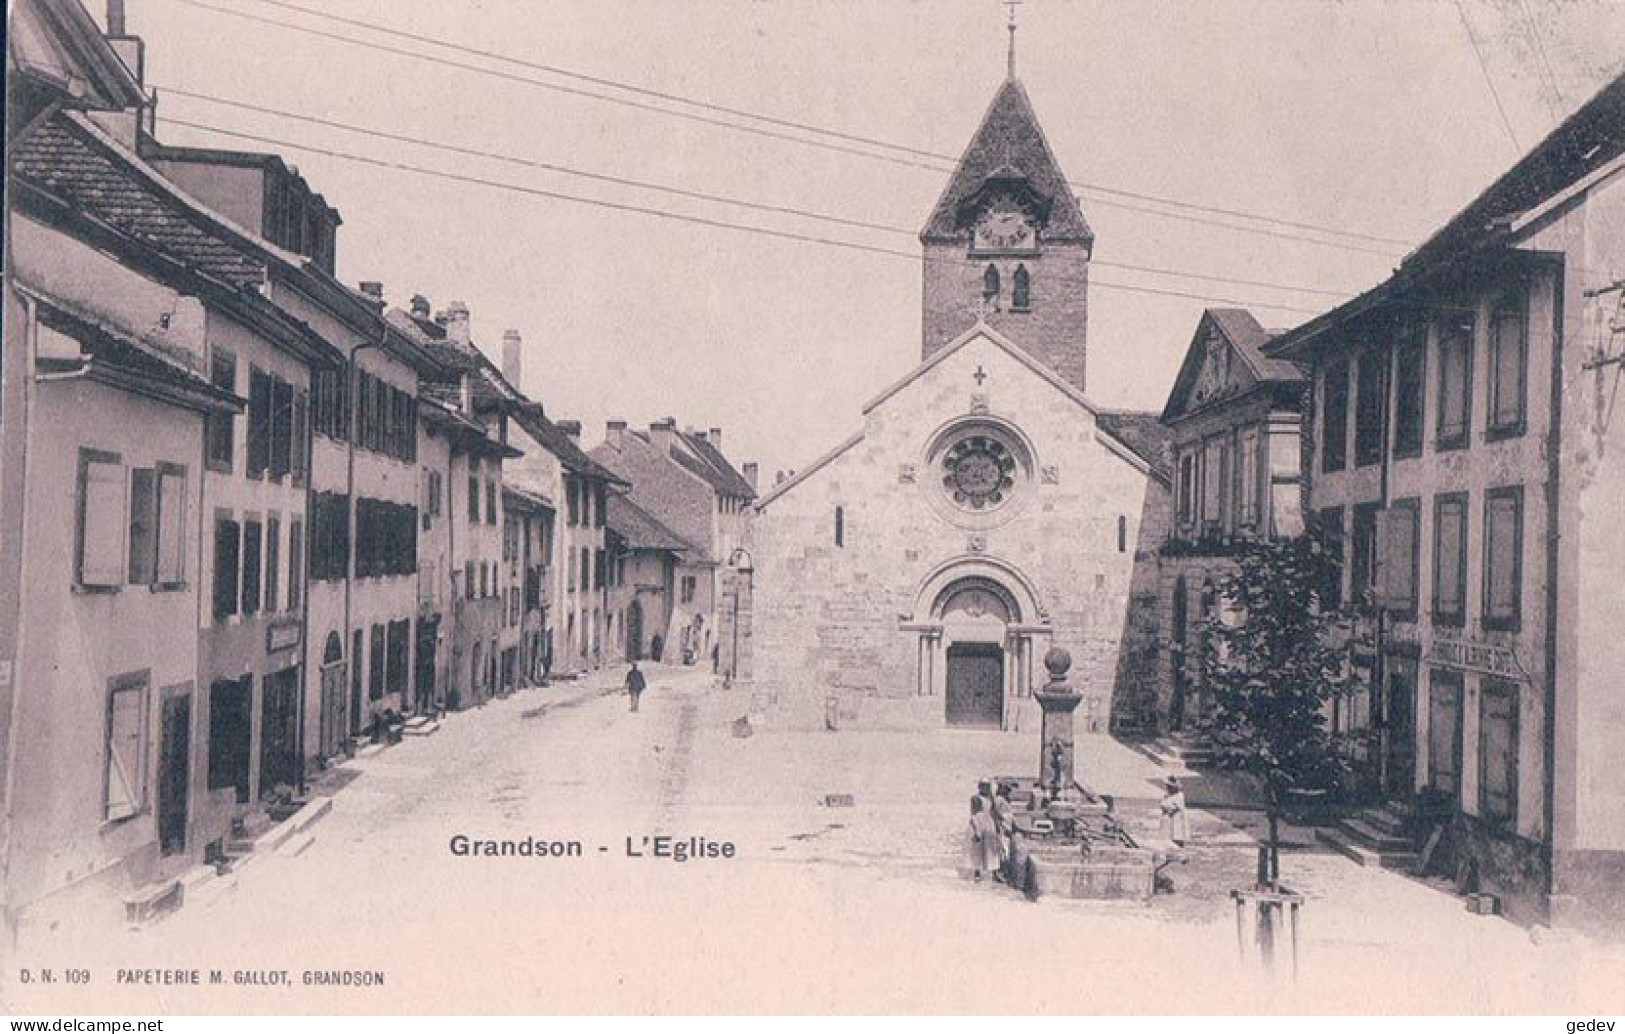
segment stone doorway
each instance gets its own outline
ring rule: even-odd
[[[955,643],[946,650],[945,718],[949,725],[960,727],[1000,728],[1003,723],[1005,653],[997,643]]]

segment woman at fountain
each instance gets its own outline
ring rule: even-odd
[[[967,834],[967,850],[974,880],[980,882],[986,874],[996,871],[1000,863],[1001,854],[999,833],[983,796],[978,795],[971,798],[971,813]]]

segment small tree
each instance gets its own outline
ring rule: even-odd
[[[1260,865],[1259,882],[1274,885],[1279,876],[1279,820],[1290,790],[1334,788],[1344,778],[1344,763],[1326,726],[1325,703],[1344,689],[1344,653],[1335,634],[1346,618],[1340,611],[1322,609],[1321,590],[1337,572],[1333,555],[1316,537],[1305,535],[1290,539],[1249,543],[1238,552],[1236,569],[1216,585],[1217,613],[1207,622],[1203,666],[1215,703],[1213,735],[1218,764],[1250,772],[1259,779],[1265,796],[1269,827],[1268,853]]]

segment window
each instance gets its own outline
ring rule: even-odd
[[[1317,522],[1323,544],[1329,556],[1326,584],[1321,587],[1320,600],[1323,612],[1340,609],[1342,602],[1341,586],[1342,582],[1344,527],[1344,509],[1340,506],[1323,509],[1319,513]]]
[[[1193,520],[1196,465],[1196,454],[1186,451],[1180,458],[1180,468],[1178,513],[1180,524],[1188,524]]]
[[[1466,493],[1451,493],[1436,496],[1434,511],[1433,578],[1432,610],[1434,625],[1461,628],[1465,621],[1465,587],[1467,572],[1468,512],[1468,497]]]
[[[1222,439],[1216,438],[1207,441],[1204,446],[1204,456],[1201,510],[1201,522],[1204,531],[1217,530],[1223,521],[1223,503],[1227,476],[1226,451]]]
[[[1519,724],[1519,700],[1517,684],[1486,676],[1481,682],[1479,735],[1479,779],[1478,812],[1480,819],[1493,825],[1513,826],[1516,818],[1517,792],[1517,763]]]
[[[1360,353],[1356,367],[1356,416],[1355,462],[1358,467],[1381,463],[1385,449],[1385,432],[1387,373],[1387,350],[1380,348],[1369,348]]]
[[[292,457],[293,445],[293,387],[279,378],[273,378],[271,391],[272,403],[271,415],[269,471],[272,479],[281,479],[293,469]]]
[[[595,523],[597,527],[605,527],[607,519],[607,486],[602,482],[594,482],[595,508]]]
[[[600,589],[605,587],[606,567],[606,558],[604,549],[596,549],[593,556],[594,578],[594,589]]]
[[[128,580],[130,584],[149,585],[155,580],[157,493],[155,470],[150,469],[136,469],[131,471],[128,540],[129,551],[128,564]]]
[[[1018,265],[1013,275],[1012,311],[1025,312],[1030,310],[1030,276],[1024,265]]]
[[[697,583],[695,576],[684,576],[681,581],[681,602],[685,604],[692,603],[696,595]]]
[[[492,476],[487,479],[485,485],[485,515],[486,523],[493,526],[497,524],[498,514],[496,488],[496,475],[494,471]]]
[[[1411,327],[1403,334],[1396,350],[1394,443],[1393,451],[1396,458],[1413,457],[1421,454],[1425,422],[1425,382],[1426,336],[1422,327]]]
[[[490,590],[489,567],[485,562],[481,561],[478,568],[479,574],[478,580],[479,586],[478,597],[482,599],[490,596]]]
[[[369,699],[375,701],[381,699],[385,692],[386,658],[386,630],[383,624],[373,624],[370,631],[369,666]]]
[[[1383,515],[1380,535],[1381,559],[1379,570],[1382,586],[1382,605],[1400,619],[1414,620],[1418,609],[1420,512],[1420,501],[1415,498],[1395,501]]]
[[[287,603],[289,611],[298,611],[303,603],[304,546],[303,521],[297,518],[290,521],[289,532],[288,596]]]
[[[567,477],[565,481],[565,490],[567,509],[567,522],[568,526],[574,527],[579,525],[578,481],[573,477]]]
[[[591,550],[587,547],[581,547],[579,552],[580,574],[580,588],[585,591],[591,588]]]
[[[468,495],[467,518],[470,524],[479,523],[480,497],[480,482],[477,461],[471,461],[468,478]]]
[[[1125,515],[1119,515],[1117,519],[1117,548],[1119,553],[1125,553],[1127,550],[1127,520]]]
[[[1347,462],[1347,431],[1349,376],[1349,364],[1347,359],[1341,357],[1327,362],[1324,369],[1322,388],[1321,465],[1323,472],[1343,471]]]
[[[238,612],[240,549],[240,527],[228,512],[216,514],[213,569],[213,614],[215,621],[219,622]]]
[[[834,545],[839,548],[844,548],[844,508],[840,506],[836,506],[834,513]]]
[[[350,558],[350,518],[348,497],[340,493],[320,492],[312,496],[311,519],[310,574],[315,581],[339,580],[348,577]]]
[[[234,455],[235,412],[217,410],[211,413],[208,419],[207,438],[207,459],[209,469],[221,472],[231,473]],[[220,348],[214,348],[210,358],[211,384],[227,392],[236,393],[236,358],[232,353]]]
[[[1527,341],[1527,316],[1524,294],[1520,291],[1507,293],[1497,300],[1491,315],[1488,399],[1489,419],[1488,433],[1493,437],[1514,436],[1523,433],[1525,420]]]
[[[405,694],[408,686],[409,636],[410,624],[409,620],[390,621],[387,631],[387,642],[385,692],[395,694]]]
[[[343,440],[347,435],[347,422],[348,408],[346,404],[347,370],[322,370],[315,372],[311,398],[311,422],[315,431],[335,440]]]
[[[159,587],[177,587],[184,583],[185,576],[187,489],[187,472],[184,466],[160,462],[156,466],[158,490],[157,496],[155,582]]]
[[[983,287],[982,292],[984,300],[996,303],[1000,294],[1000,276],[996,266],[989,264],[983,274]]]
[[[1446,317],[1439,325],[1438,417],[1436,448],[1442,450],[1463,448],[1468,444],[1471,408],[1472,359],[1474,321],[1471,314],[1456,313]]]
[[[280,577],[281,565],[280,536],[280,518],[276,516],[269,516],[266,522],[266,539],[264,611],[269,614],[278,613],[280,601]]]
[[[292,411],[290,469],[295,485],[303,485],[307,472],[307,464],[310,442],[308,393],[300,388],[293,391]]]
[[[157,587],[179,587],[184,580],[184,527],[186,507],[186,468],[174,464],[158,463],[155,468],[132,470],[131,475],[128,538],[128,583]]]
[[[116,677],[109,684],[106,717],[106,754],[103,821],[119,821],[136,815],[145,808],[147,791],[147,725],[149,686],[149,675],[145,672]]]
[[[1353,509],[1351,535],[1350,569],[1351,573],[1350,600],[1357,604],[1365,603],[1368,593],[1375,589],[1377,531],[1379,504],[1372,503],[1356,505]]]
[[[1430,672],[1428,743],[1428,784],[1430,788],[1454,796],[1459,794],[1462,754],[1462,716],[1463,678],[1460,671],[1433,667]]]
[[[79,449],[78,482],[76,494],[76,519],[75,582],[81,588],[95,590],[114,590],[120,585],[124,574],[125,470],[118,455],[89,449]]]
[[[1255,529],[1259,527],[1261,510],[1260,499],[1261,489],[1260,466],[1261,451],[1263,438],[1257,427],[1243,429],[1238,435],[1238,450],[1236,488],[1236,512],[1239,525],[1244,528]]]
[[[1523,488],[1519,486],[1492,490],[1486,493],[1484,545],[1484,583],[1483,624],[1486,629],[1515,630],[1521,626],[1521,583]]]
[[[417,573],[417,535],[418,513],[415,506],[388,501],[363,498],[356,502],[356,577],[396,576]]]
[[[272,378],[262,370],[251,366],[248,414],[247,473],[250,478],[258,478],[271,466],[271,440],[273,396],[274,392]]]
[[[255,614],[260,608],[261,597],[262,525],[258,520],[245,519],[243,526],[241,594],[241,610],[244,615]]]
[[[467,560],[464,567],[464,584],[465,588],[464,595],[466,599],[475,599],[477,587],[474,562],[471,560]]]

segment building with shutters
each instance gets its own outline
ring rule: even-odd
[[[120,909],[119,899],[141,885],[197,864],[235,799],[211,789],[208,708],[197,616],[209,608],[207,472],[211,431],[240,419],[245,399],[210,375],[213,340],[234,331],[263,346],[315,359],[320,349],[257,294],[277,256],[274,248],[215,218],[136,155],[141,90],[116,50],[134,56],[139,40],[107,40],[76,2],[30,0],[16,6],[9,59],[33,85],[14,85],[9,113],[29,128],[9,141],[3,423],[0,446],[7,489],[0,496],[7,615],[0,734],[5,833],[0,839],[0,875],[8,931],[21,909],[47,899],[64,909]],[[65,105],[53,114],[32,105]]]
[[[1327,589],[1363,612],[1350,653],[1357,686],[1336,715],[1337,727],[1359,739],[1355,761],[1366,791],[1443,819],[1436,863],[1463,888],[1494,895],[1515,919],[1618,928],[1625,916],[1625,806],[1611,762],[1625,731],[1617,678],[1625,659],[1619,633],[1625,550],[1617,506],[1625,494],[1624,436],[1612,402],[1625,354],[1625,81],[1623,76],[1600,92],[1405,260],[1393,277],[1352,301],[1270,342],[1267,354],[1300,362],[1312,372],[1312,409],[1306,418],[1310,518],[1343,547],[1343,580]]]
[[[1303,531],[1300,420],[1304,377],[1293,363],[1264,356],[1262,349],[1271,336],[1246,309],[1208,309],[1200,319],[1160,419],[1170,432],[1175,514],[1167,540],[1160,546],[1158,619],[1168,649],[1161,651],[1154,711],[1126,724],[1164,732],[1194,727],[1211,708],[1201,672],[1203,624],[1215,615],[1217,583],[1234,567],[1230,557],[1239,542],[1293,536]]]

